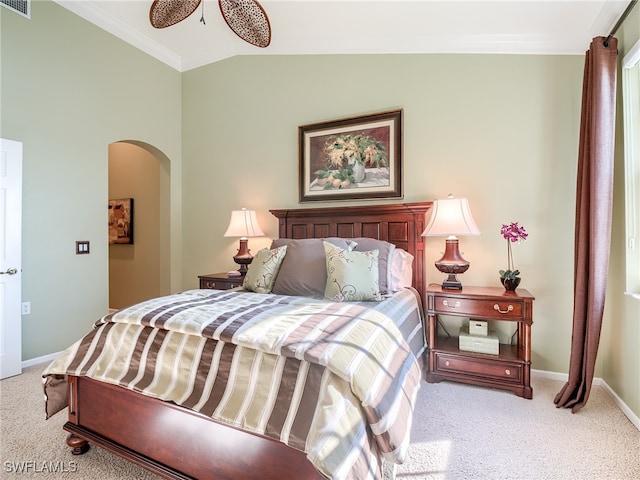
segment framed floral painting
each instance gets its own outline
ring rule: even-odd
[[[299,127],[299,202],[402,197],[402,109],[302,126]]]

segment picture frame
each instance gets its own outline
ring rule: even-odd
[[[109,200],[108,205],[108,226],[109,244],[133,244],[134,208],[133,198],[118,199]]]
[[[299,131],[299,202],[386,198],[401,198],[403,194],[402,189],[402,125],[403,109],[383,112],[300,126]]]

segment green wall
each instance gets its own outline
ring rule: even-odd
[[[0,7],[1,35],[1,137],[23,142],[23,197],[22,300],[31,302],[31,314],[23,317],[23,359],[30,359],[61,350],[85,333],[92,323],[108,310],[108,263],[107,218],[109,144],[130,139],[154,145],[172,160],[171,188],[173,273],[179,276],[181,180],[181,74],[50,1],[32,3],[31,20]],[[90,240],[91,255],[75,255],[75,240]],[[172,287],[178,289],[179,277]]]
[[[32,315],[23,317],[23,350],[25,360],[60,350],[81,335],[96,317],[106,310],[108,297],[106,219],[108,145],[121,139],[146,143],[162,151],[171,161],[171,291],[197,287],[197,275],[233,269],[237,240],[223,237],[231,210],[243,207],[255,209],[267,238],[249,240],[254,253],[277,235],[277,222],[268,209],[307,206],[298,204],[298,125],[397,108],[404,109],[404,200],[410,202],[436,199],[451,193],[468,197],[482,236],[461,239],[461,250],[472,266],[462,277],[463,284],[499,285],[497,272],[506,265],[506,244],[499,234],[500,224],[517,220],[529,230],[530,240],[514,248],[515,265],[523,272],[522,287],[536,295],[533,332],[533,369],[567,373],[571,338],[573,279],[573,232],[583,56],[451,55],[248,56],[236,57],[180,74],[50,2],[33,2],[31,21],[0,9],[2,33],[2,136],[24,142],[23,299],[32,302]],[[605,322],[596,375],[604,378],[636,415],[640,415],[638,336],[639,303],[622,295],[624,201],[621,147],[617,148],[612,269]],[[433,265],[443,248],[443,239],[428,238],[427,281],[440,283],[442,276]],[[621,53],[637,40],[638,8],[621,29]],[[92,241],[92,255],[76,257],[73,251],[75,239]]]
[[[620,66],[618,72],[618,97],[616,133],[616,159],[614,175],[614,194],[612,243],[608,287],[602,331],[602,337],[598,357],[601,368],[598,373],[635,414],[640,417],[640,301],[624,294],[625,288],[625,257],[626,245],[625,224],[624,157],[622,110],[622,80]],[[627,52],[640,40],[640,5],[636,5],[629,15],[616,35],[618,39],[619,65]]]
[[[461,248],[472,267],[462,277],[462,283],[499,286],[498,270],[506,267],[506,242],[499,234],[501,224],[517,220],[529,230],[529,241],[514,247],[514,260],[523,274],[522,286],[537,296],[533,334],[533,367],[540,370],[567,371],[572,317],[573,259],[573,223],[583,57],[577,56],[434,55],[402,55],[318,56],[236,57],[183,74],[184,128],[183,132],[184,224],[183,285],[195,287],[198,274],[232,269],[237,240],[223,238],[230,210],[244,206],[257,210],[265,233],[271,238],[276,236],[277,221],[267,210],[298,206],[298,125],[395,108],[404,109],[404,200],[411,202],[445,197],[449,193],[468,197],[482,236],[461,239]],[[428,238],[427,281],[442,282],[442,276],[432,265],[444,248],[443,238]],[[268,243],[268,239],[250,239],[254,250]]]
[[[198,274],[235,269],[232,259],[238,241],[223,237],[230,211],[244,206],[256,210],[267,239],[250,239],[250,245],[255,252],[277,235],[277,223],[268,209],[304,206],[298,204],[298,125],[396,108],[404,109],[404,201],[418,201],[444,197],[450,192],[468,197],[482,236],[462,239],[462,252],[472,265],[462,278],[463,284],[499,285],[497,271],[506,266],[506,245],[499,233],[502,222],[519,221],[531,233],[528,242],[514,247],[515,263],[525,277],[521,285],[536,296],[533,332],[533,369],[555,372],[568,372],[573,306],[573,249],[576,175],[584,56],[432,55],[384,55],[322,56],[236,57],[183,74],[184,136],[184,220],[183,286],[196,287]],[[622,296],[619,270],[613,269],[596,377],[603,377],[637,415],[640,411],[638,363],[638,302]],[[442,239],[427,239],[427,281],[440,282],[443,276],[432,266],[443,250]],[[624,241],[622,214],[617,212],[613,236],[612,265],[622,263],[620,243]],[[617,181],[615,208],[623,206],[623,182]],[[620,150],[616,156],[616,171],[622,167]]]

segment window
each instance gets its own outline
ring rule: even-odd
[[[623,94],[624,144],[625,166],[626,253],[626,293],[640,299],[640,41],[638,41],[624,57],[622,66]]]

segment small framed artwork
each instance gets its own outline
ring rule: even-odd
[[[133,244],[133,198],[109,200],[108,207],[108,224],[109,244]]]
[[[299,127],[299,202],[402,197],[402,109],[302,126]]]

